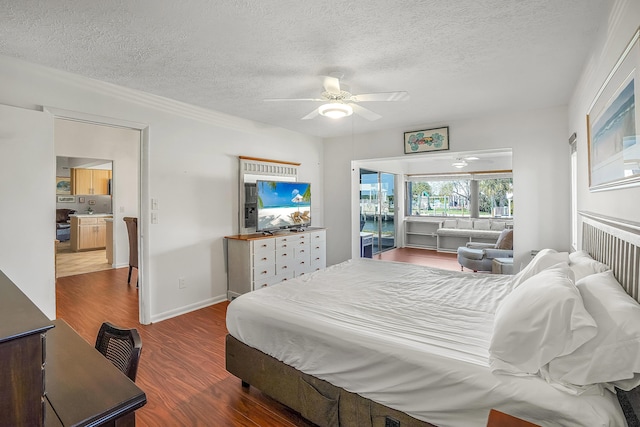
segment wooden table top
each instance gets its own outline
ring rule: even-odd
[[[46,333],[46,371],[45,378],[47,399],[60,420],[63,426],[96,426],[146,405],[146,395],[140,388],[93,347],[82,338],[62,319],[53,321],[55,327]]]

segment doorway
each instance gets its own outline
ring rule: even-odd
[[[107,238],[101,256],[107,268],[129,268],[129,239],[124,217],[141,217],[141,201],[142,197],[141,170],[145,167],[142,160],[148,136],[145,126],[112,119],[58,110],[54,110],[54,150],[56,157],[66,157],[76,159],[106,159],[112,167],[110,179],[107,184],[107,194],[98,196],[93,190],[84,190],[79,193],[71,195],[78,204],[82,196],[84,204],[77,205],[79,213],[89,220],[100,221],[97,217],[98,210],[111,221]],[[141,259],[138,264],[137,277],[132,277],[131,283],[139,282],[139,296],[138,313],[141,323],[146,324],[148,317],[144,303],[148,298],[149,291],[144,287],[143,264]],[[137,243],[140,255],[144,255],[144,249],[141,244],[143,233],[139,230]],[[76,252],[88,254],[95,251],[82,249]],[[129,286],[126,280],[113,285]],[[106,260],[107,252],[111,260]],[[91,227],[99,227],[91,223]]]
[[[111,190],[113,178],[113,161],[106,159],[83,158],[56,156],[56,278],[104,270],[113,268],[113,215]]]
[[[395,174],[364,169],[360,169],[360,214],[361,256],[369,257],[368,244],[371,240],[371,250],[372,256],[396,247],[395,200]]]

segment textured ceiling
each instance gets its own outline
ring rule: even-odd
[[[399,127],[410,131],[426,123],[445,123],[454,119],[507,110],[521,110],[566,104],[600,25],[605,22],[613,0],[330,0],[322,1],[300,0],[104,0],[0,0],[0,54],[9,56],[245,118],[322,137],[360,133]],[[360,104],[384,116],[373,123],[359,117],[335,121],[324,117],[304,121],[299,119],[319,105],[313,102],[265,103],[263,98],[316,98],[322,90],[322,75],[339,70],[353,93],[408,91],[411,100],[399,102],[371,102]]]

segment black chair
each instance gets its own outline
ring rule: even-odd
[[[137,222],[137,218],[133,217],[124,217],[123,219],[125,222],[127,227],[129,244],[129,265],[128,282],[130,285],[130,281],[133,267],[134,268],[138,269],[138,241]]]
[[[108,322],[102,324],[98,333],[96,341],[95,348],[109,360],[121,371],[128,376],[131,380],[135,382],[142,345],[141,339],[136,329],[122,329]]]

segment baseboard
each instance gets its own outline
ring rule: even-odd
[[[178,308],[151,316],[151,323],[155,323],[185,314],[193,311],[213,305],[227,300],[226,295],[221,295],[216,297]]]

